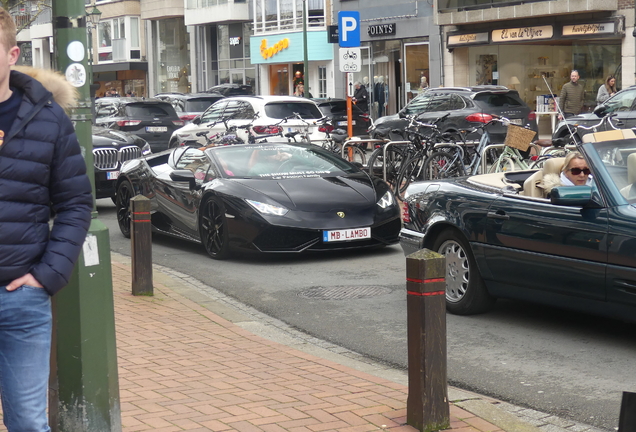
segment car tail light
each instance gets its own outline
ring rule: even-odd
[[[489,122],[493,119],[493,116],[489,114],[481,113],[473,113],[475,114],[468,115],[465,119],[470,122],[488,123]]]
[[[282,127],[278,126],[253,126],[253,131],[258,134],[278,134],[282,132]]]
[[[530,157],[531,161],[535,161],[538,160],[539,156],[538,155],[534,155]]]
[[[139,125],[141,122],[141,120],[120,120],[116,122],[119,127],[134,126]]]
[[[172,121],[175,126],[184,126],[184,121],[182,120],[174,120]]]
[[[410,223],[411,221],[408,204],[407,202],[402,202],[402,212],[401,210],[402,221],[406,223]]]
[[[536,113],[533,111],[531,111],[528,116],[528,120],[531,121],[535,121],[536,119]]]
[[[185,122],[191,121],[198,115],[194,114],[189,114],[185,115],[181,115],[180,118],[181,120]]]
[[[359,118],[367,122],[371,121],[370,120],[370,118],[369,114],[365,113],[364,113],[360,115],[359,114]]]
[[[320,125],[318,129],[319,132],[327,133],[331,133],[334,129],[334,128],[332,125],[328,124],[323,124],[325,125]]]

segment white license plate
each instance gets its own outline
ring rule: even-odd
[[[323,242],[347,241],[354,240],[358,240],[371,238],[371,227],[366,227],[364,228],[360,228],[341,230],[327,230],[323,231]]]
[[[106,173],[107,180],[117,180],[120,173],[119,171],[112,171]]]
[[[167,126],[147,126],[146,129],[147,132],[167,132]]]
[[[510,120],[512,124],[518,125],[522,125],[523,123],[523,119],[512,119]]]
[[[347,122],[345,121],[341,121],[336,123],[338,124],[336,125],[341,126],[347,126]],[[356,125],[356,121],[354,120],[352,120],[352,125]]]

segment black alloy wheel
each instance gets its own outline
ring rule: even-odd
[[[125,179],[119,186],[117,190],[115,199],[117,219],[120,230],[125,238],[130,238],[131,232],[131,214],[130,201],[135,195],[132,184]]]
[[[210,198],[204,202],[201,208],[200,231],[201,241],[206,251],[213,259],[222,260],[230,257],[229,242],[229,236],[227,222],[225,215],[225,207],[219,198]]]
[[[461,235],[450,228],[441,232],[435,239],[433,249],[446,257],[446,270],[445,274],[446,288],[446,308],[451,313],[459,315],[466,315],[482,313],[490,309],[496,300],[488,292],[479,272],[470,247]]]

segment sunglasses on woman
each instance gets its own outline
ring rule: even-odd
[[[589,168],[583,168],[583,169],[576,167],[578,168],[571,168],[570,171],[574,176],[579,175],[582,173],[586,175],[586,176],[590,174],[591,172]]]

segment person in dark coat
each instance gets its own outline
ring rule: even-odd
[[[368,99],[368,93],[365,87],[359,82],[354,82],[355,90],[353,98],[353,101],[363,112],[368,113],[369,108]]]
[[[7,11],[0,8],[0,326],[0,388],[3,410],[3,421],[9,431],[48,431],[47,402],[52,322],[50,297],[67,284],[79,255],[90,223],[93,200],[85,163],[73,125],[60,104],[74,106],[75,90],[62,75],[54,72],[30,68],[29,72],[38,79],[11,68],[19,58],[20,50],[17,45],[15,24]],[[54,92],[49,91],[40,81],[45,82]],[[52,211],[56,216],[50,225]]]

